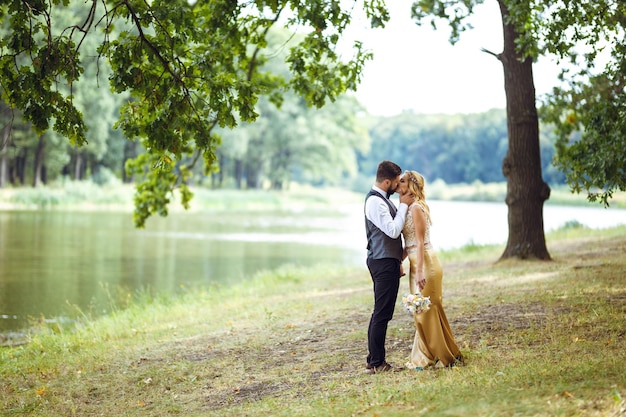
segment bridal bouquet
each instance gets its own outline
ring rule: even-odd
[[[418,314],[429,310],[431,302],[429,296],[425,297],[419,292],[415,294],[405,294],[402,298],[402,303],[406,310],[411,314]]]

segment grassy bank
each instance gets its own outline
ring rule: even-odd
[[[626,227],[600,231],[573,228],[559,231],[547,236],[552,262],[507,261],[495,263],[503,247],[470,247],[441,255],[444,265],[444,303],[453,332],[467,360],[463,367],[373,375],[365,375],[366,329],[372,304],[370,277],[365,269],[337,271],[321,267],[306,270],[286,268],[271,274],[261,274],[240,287],[196,289],[176,299],[164,297],[138,300],[128,308],[68,330],[57,327],[39,330],[25,345],[0,349],[0,403],[2,415],[59,416],[455,416],[620,416],[626,413],[626,341],[624,322],[626,311]],[[388,331],[388,361],[401,365],[409,354],[413,333],[411,320],[398,306]]]
[[[45,209],[98,210],[103,209],[133,211],[134,186],[117,182],[101,185],[86,181],[69,181],[37,188],[26,187],[0,189],[0,209]],[[332,197],[332,202],[361,202],[364,194],[340,189],[323,189],[294,183],[285,191],[219,189],[215,190],[193,187],[194,197],[191,202],[192,209],[213,210],[234,209],[271,209],[289,206],[327,204]],[[433,200],[456,201],[482,201],[503,203],[506,196],[507,186],[505,182],[500,183],[446,184],[440,180],[427,185],[428,198]],[[561,205],[603,207],[600,203],[588,203],[585,195],[572,194],[566,186],[552,188],[548,205]],[[615,193],[610,203],[612,208],[626,208],[626,192]],[[182,211],[176,194],[169,207],[170,211]]]

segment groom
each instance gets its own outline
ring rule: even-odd
[[[368,351],[366,372],[372,374],[399,370],[385,361],[385,342],[388,322],[392,319],[398,292],[403,254],[401,235],[408,208],[415,198],[409,194],[400,195],[400,203],[398,209],[388,198],[398,190],[402,170],[398,165],[390,161],[383,161],[378,166],[375,183],[366,197],[365,204],[365,224],[368,243],[367,248],[367,265],[373,282],[374,298],[374,308],[370,321],[368,331]]]

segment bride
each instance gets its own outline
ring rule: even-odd
[[[416,330],[412,349],[407,367],[411,369],[421,370],[427,367],[436,365],[439,361],[445,368],[463,363],[463,357],[455,341],[443,308],[442,299],[442,268],[436,253],[433,249],[430,240],[430,229],[431,223],[429,207],[426,202],[424,191],[424,177],[416,171],[406,171],[401,178],[399,189],[401,194],[408,192],[415,197],[415,201],[409,207],[402,233],[405,241],[405,249],[410,262],[409,285],[411,294],[415,294],[418,288],[425,297],[430,297],[431,304],[429,310],[414,315]]]

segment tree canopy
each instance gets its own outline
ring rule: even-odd
[[[353,44],[353,56],[346,58],[337,52],[338,44],[356,6],[362,8],[374,27],[384,26],[388,16],[382,0],[341,1],[311,0],[304,2],[293,0],[199,0],[192,3],[185,0],[159,0],[151,2],[140,0],[71,2],[67,0],[11,0],[0,3],[0,21],[4,35],[0,44],[0,87],[3,102],[19,110],[40,134],[52,128],[78,146],[86,145],[86,124],[74,100],[73,87],[85,72],[87,58],[99,66],[110,66],[109,86],[116,92],[129,94],[116,125],[127,138],[139,141],[145,151],[127,165],[129,172],[144,179],[137,185],[135,222],[140,227],[152,213],[166,214],[173,187],[180,187],[183,205],[192,197],[186,185],[193,165],[202,157],[207,171],[216,169],[216,146],[221,143],[218,128],[232,128],[241,122],[251,122],[257,118],[257,104],[260,97],[267,97],[272,104],[281,105],[285,91],[293,90],[310,106],[321,107],[347,90],[356,90],[364,63],[372,56],[358,41]],[[290,75],[285,76],[266,71],[263,66],[275,51],[268,49],[268,32],[275,27],[282,27],[300,35],[298,42],[290,45],[285,59]],[[74,12],[74,22],[57,21],[58,9],[70,7]],[[93,35],[99,39],[94,50],[84,51]],[[187,157],[188,164],[178,163]]]
[[[541,24],[534,27],[532,32],[546,51],[557,56],[563,64],[562,77],[563,85],[555,87],[553,94],[546,98],[542,111],[543,118],[555,125],[557,134],[555,165],[564,172],[573,191],[577,192],[586,191],[590,201],[599,201],[607,205],[614,191],[626,191],[626,52],[626,3],[619,0],[594,0],[568,1],[563,0],[556,2],[544,2],[534,9],[541,17]]]
[[[590,201],[600,201],[607,205],[614,191],[626,190],[626,102],[624,96],[626,84],[626,3],[619,0],[502,0],[509,12],[507,19],[517,30],[516,46],[521,56],[535,59],[542,55],[557,59],[562,66],[561,84],[541,100],[540,115],[544,121],[553,125],[558,137],[554,163],[566,176],[573,192],[586,191]],[[485,0],[445,2],[434,0],[420,0],[413,4],[412,12],[417,21],[427,20],[435,28],[439,19],[448,22],[452,30],[450,40],[455,43],[464,31],[472,29],[467,20],[476,6]]]
[[[544,112],[545,120],[554,124],[558,135],[556,165],[565,172],[574,191],[588,190],[590,200],[600,199],[606,203],[614,189],[624,189],[626,184],[624,146],[626,141],[624,134],[624,45],[626,5],[620,0],[549,1],[545,0],[497,0],[503,22],[504,48],[502,52],[484,51],[492,53],[504,66],[509,142],[509,150],[503,162],[503,172],[507,179],[508,188],[506,201],[509,206],[509,240],[503,256],[549,258],[543,237],[542,204],[549,196],[549,187],[541,179],[541,168],[538,141],[538,117],[531,62],[541,55],[553,55],[562,60],[568,60],[574,65],[564,69],[561,75],[567,86],[554,89],[554,94],[547,98]],[[451,26],[450,42],[454,44],[465,30],[472,29],[467,19],[482,0],[416,0],[412,7],[412,15],[418,24],[427,21],[435,28],[440,20]],[[598,76],[592,72],[597,57],[605,49],[610,51],[609,65]],[[576,71],[573,77],[567,76],[571,67]]]

